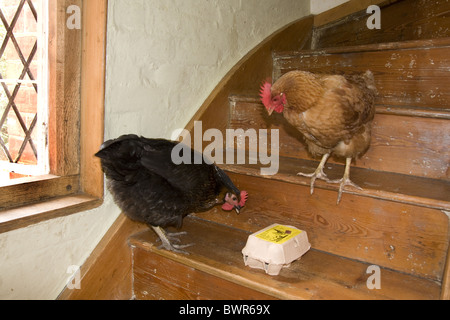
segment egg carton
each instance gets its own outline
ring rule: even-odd
[[[286,268],[290,267],[291,263],[299,259],[311,248],[306,231],[301,230],[292,226],[287,226],[279,224],[274,224],[266,228],[252,234],[248,238],[246,245],[242,250],[245,265],[250,267],[264,270],[267,274],[275,276],[279,274],[282,268]]]

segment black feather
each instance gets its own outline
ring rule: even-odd
[[[232,192],[239,197],[241,193],[226,174],[214,164],[208,164],[204,162],[200,164],[174,164],[171,158],[172,149],[179,143],[163,139],[150,139],[133,135],[126,135],[105,142],[96,154],[101,160],[102,168],[108,180],[107,185],[116,203],[130,218],[150,225],[163,227],[170,226],[181,227],[183,218],[190,213],[205,211],[222,201],[226,192]],[[194,159],[194,151],[190,149],[183,149],[191,151],[191,159]]]

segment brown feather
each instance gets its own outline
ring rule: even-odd
[[[283,113],[287,121],[298,129],[303,135],[308,146],[308,150],[316,157],[331,152],[338,156],[347,158],[359,156],[365,152],[370,145],[371,125],[375,112],[374,103],[376,92],[372,73],[368,71],[363,75],[345,76],[337,75],[320,75],[302,71],[292,71],[282,76],[272,87],[272,95],[285,94],[287,101]]]

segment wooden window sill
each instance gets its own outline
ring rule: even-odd
[[[104,199],[85,194],[75,194],[55,198],[6,210],[0,211],[0,233],[2,233],[25,227],[48,220],[95,208],[101,205]]]
[[[87,210],[100,206],[103,200],[103,175],[99,159],[93,156],[103,142],[104,124],[104,104],[105,86],[107,0],[86,1],[82,0],[50,0],[49,5],[49,58],[50,62],[49,123],[48,141],[50,157],[49,169],[51,174],[33,178],[19,179],[5,185],[0,185],[0,233],[22,228],[33,224]],[[82,9],[82,27],[74,30],[66,28],[67,10],[68,5],[75,5]]]

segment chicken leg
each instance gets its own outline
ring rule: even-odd
[[[342,179],[334,180],[330,180],[327,182],[334,183],[340,183],[339,191],[338,195],[337,204],[339,204],[342,196],[342,192],[343,192],[345,186],[352,186],[358,189],[358,190],[362,190],[362,188],[357,185],[350,180],[350,169],[352,158],[346,158],[346,165],[344,175]]]
[[[192,246],[193,244],[182,245],[172,244],[172,242],[179,242],[181,241],[175,237],[180,236],[186,234],[186,232],[174,233],[168,233],[163,229],[160,227],[151,226],[156,233],[159,237],[162,243],[160,247],[157,248],[159,249],[163,248],[167,250],[175,252],[189,255],[189,253],[181,249],[183,249]]]
[[[328,154],[324,154],[320,163],[314,173],[309,174],[303,173],[297,173],[297,175],[311,178],[310,191],[312,195],[314,192],[314,188],[315,180],[318,178],[327,182],[331,182],[331,181],[326,175],[323,171],[323,169],[327,161],[330,156],[330,153],[326,153]]]

